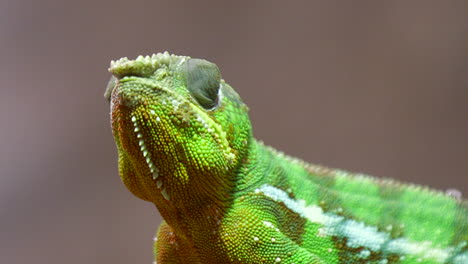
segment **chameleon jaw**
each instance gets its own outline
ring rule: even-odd
[[[128,157],[132,157],[129,164],[132,164],[132,174],[121,175],[122,178],[128,178],[140,185],[138,192],[144,199],[151,200],[160,193],[161,197],[168,201],[171,199],[167,190],[167,186],[163,186],[163,171],[158,166],[156,160],[158,158],[154,150],[155,146],[152,142],[147,140],[150,131],[144,124],[144,120],[150,116],[155,125],[163,121],[159,118],[154,110],[147,108],[152,104],[145,99],[149,92],[154,93],[155,90],[159,90],[161,94],[166,90],[150,80],[146,80],[138,77],[123,77],[112,87],[111,104],[111,111],[113,132],[115,136],[119,138],[120,145],[118,144],[122,151],[129,153]],[[147,87],[141,87],[136,90],[122,88],[122,83],[135,81],[134,80],[138,79],[136,83],[144,83]],[[153,186],[149,192],[148,184]],[[153,178],[153,181],[144,180]],[[126,186],[131,189],[135,187],[130,186]]]
[[[141,132],[141,128],[138,124],[137,119],[134,115],[131,118],[138,143],[140,150],[152,176],[153,180],[156,180],[156,184],[158,189],[162,188],[161,193],[163,197],[167,200],[171,200],[167,192],[165,186],[163,189],[162,187],[163,183],[161,179],[157,180],[158,179],[159,175],[160,177],[159,170],[153,162],[151,158],[151,152],[148,151],[146,143]],[[159,117],[157,117],[155,121],[160,122]]]

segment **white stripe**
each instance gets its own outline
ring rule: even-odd
[[[459,255],[454,258],[454,264],[464,264],[468,263],[468,253],[464,253]]]
[[[437,248],[433,248],[431,242],[413,242],[403,238],[394,239],[392,240],[388,233],[378,231],[376,227],[366,225],[365,223],[346,218],[332,213],[325,213],[319,206],[313,205],[306,205],[305,200],[294,200],[284,191],[268,184],[264,184],[259,188],[255,190],[255,193],[261,193],[275,201],[284,203],[288,208],[314,223],[324,225],[319,235],[325,235],[341,237],[347,237],[347,247],[357,248],[363,246],[375,251],[382,251],[402,255],[418,255],[425,258],[434,259],[442,263],[456,252],[455,248],[449,247],[445,249]],[[462,264],[468,257],[468,252],[457,256],[454,260],[454,264]]]

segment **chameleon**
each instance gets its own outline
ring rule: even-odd
[[[222,77],[219,69],[215,64],[202,59],[180,56],[164,52],[131,60],[125,57],[111,62],[109,70],[112,75],[104,95],[110,103],[111,126],[118,153],[118,165],[120,178],[131,193],[143,200],[153,203],[163,218],[154,240],[154,263],[246,263],[298,264],[359,263],[390,264],[398,263],[455,264],[467,264],[468,216],[468,202],[463,198],[420,186],[312,164],[282,153],[254,138],[247,107],[237,93]]]

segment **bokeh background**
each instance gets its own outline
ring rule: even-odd
[[[0,8],[0,263],[152,263],[152,238],[160,218],[153,205],[139,200],[127,191],[117,175],[117,156],[109,125],[109,106],[102,96],[109,76],[107,70],[110,59],[166,51],[208,59],[218,64],[225,78],[240,94],[250,107],[256,137],[292,155],[320,164],[423,184],[442,190],[455,188],[466,194],[468,189],[468,1],[288,1],[123,1],[1,0]]]

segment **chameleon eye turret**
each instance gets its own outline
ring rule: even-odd
[[[197,59],[188,59],[184,64],[181,72],[185,79],[187,88],[195,99],[202,107],[206,109],[210,109],[216,106],[218,102],[218,95],[221,83],[221,75],[219,70],[216,65],[205,60]]]
[[[264,145],[253,137],[247,107],[232,87],[222,79],[220,71],[216,65],[205,60],[168,54],[167,52],[130,60],[125,58],[112,62],[109,70],[113,75],[104,94],[111,103],[111,125],[119,156],[119,174],[126,187],[139,198],[154,203],[164,220],[159,228],[155,245],[155,259],[159,264],[180,263],[228,263],[341,264],[468,264],[468,202],[462,198],[423,187],[310,164]]]

